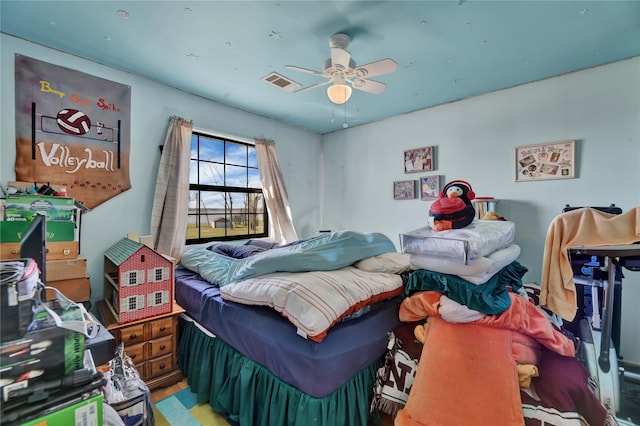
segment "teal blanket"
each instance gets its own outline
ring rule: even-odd
[[[339,231],[326,234],[293,244],[264,251],[242,259],[228,257],[208,250],[204,247],[196,247],[186,249],[181,259],[181,265],[197,273],[210,283],[221,286],[234,282],[274,272],[298,272],[335,270],[351,265],[359,260],[389,252],[395,252],[396,248],[389,238],[380,233],[363,233],[352,231]]]
[[[443,274],[428,270],[416,270],[411,273],[405,288],[405,296],[418,291],[433,290],[441,293],[453,300],[474,310],[487,314],[498,314],[511,307],[511,300],[509,296],[509,287],[514,293],[523,286],[522,278],[529,270],[519,262],[514,261],[498,272],[485,283],[480,285],[474,284],[454,275]]]

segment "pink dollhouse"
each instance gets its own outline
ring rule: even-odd
[[[145,245],[127,238],[123,238],[107,250],[104,255],[105,286],[104,295],[106,301],[121,324],[154,316],[172,311],[174,280],[174,273],[172,261]]]

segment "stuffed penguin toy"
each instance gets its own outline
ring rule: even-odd
[[[472,189],[471,185],[467,182],[462,180],[455,180],[446,184],[441,192],[439,193],[438,198],[431,206],[429,210],[430,222],[433,229],[437,231],[463,228],[471,224],[476,214],[475,210],[471,201],[475,198],[475,194]]]

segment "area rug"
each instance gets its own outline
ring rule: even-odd
[[[155,426],[221,426],[238,425],[235,423],[227,420],[222,416],[214,412],[208,403],[197,404],[196,396],[188,387],[154,404]]]

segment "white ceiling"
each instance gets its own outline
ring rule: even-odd
[[[345,119],[350,127],[397,115],[557,75],[640,55],[640,1],[490,1],[468,0],[427,1],[27,1],[2,0],[0,12],[2,32],[149,78],[192,93],[322,134],[342,129]],[[322,71],[323,61],[330,56],[329,37],[339,31],[353,38],[348,50],[359,65],[390,57],[398,63],[396,73],[372,78],[388,85],[383,94],[375,95],[356,90],[344,106],[333,105],[326,96],[326,86],[301,93],[288,92],[263,82],[262,78],[274,71],[306,87],[323,81],[320,77],[287,69],[285,64]]]

